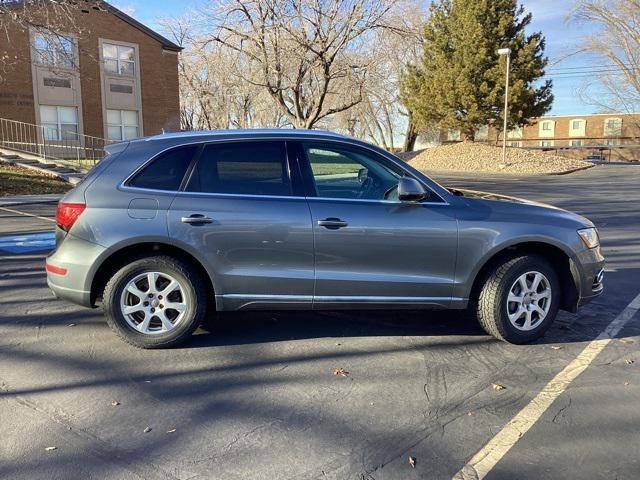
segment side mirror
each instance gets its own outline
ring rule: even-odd
[[[422,200],[428,196],[428,193],[421,183],[414,179],[409,177],[402,177],[398,184],[398,200],[405,202],[416,202]]]

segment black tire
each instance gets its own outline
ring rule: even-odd
[[[207,292],[204,284],[197,270],[187,263],[175,258],[167,256],[152,256],[139,259],[119,269],[110,279],[104,289],[103,302],[103,307],[108,324],[124,341],[136,347],[148,349],[173,347],[185,342],[198,327],[203,320],[207,309]],[[124,290],[132,279],[147,272],[158,272],[162,274],[168,274],[180,283],[182,300],[186,305],[182,318],[177,322],[172,330],[154,333],[143,333],[137,330],[126,320],[121,308],[121,301]],[[160,322],[157,317],[151,322]]]
[[[489,334],[500,340],[515,344],[522,344],[530,342],[542,337],[555,318],[559,308],[561,291],[557,273],[546,259],[537,255],[524,255],[515,257],[507,258],[496,264],[492,270],[487,273],[483,280],[476,308],[476,318],[483,329]],[[548,281],[551,292],[551,300],[547,314],[533,329],[526,331],[516,328],[509,319],[507,308],[507,299],[511,288],[519,277],[530,271],[541,272]]]

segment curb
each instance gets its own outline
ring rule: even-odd
[[[16,206],[23,205],[29,205],[50,204],[57,203],[62,198],[64,194],[36,194],[34,195],[20,195],[0,196],[0,207]]]
[[[504,171],[498,172],[492,172],[482,171],[484,172],[461,170],[418,170],[420,171],[428,176],[448,175],[469,177],[474,175],[510,178],[519,177],[535,177],[558,176],[566,175],[595,167],[597,165],[587,165],[589,166],[578,167],[570,170],[559,172],[535,173],[505,173]]]
[[[562,172],[558,172],[543,174],[549,176],[551,175],[556,176],[571,174],[580,171],[589,169],[594,167],[597,165],[588,165],[583,167],[579,167],[574,169]]]

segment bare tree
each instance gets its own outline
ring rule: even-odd
[[[399,99],[400,87],[405,66],[416,61],[422,53],[421,45],[422,41],[421,33],[426,12],[423,3],[418,0],[405,0],[397,3],[386,20],[395,26],[394,30],[380,29],[375,31],[371,42],[358,52],[361,56],[366,57],[362,62],[367,65],[367,72],[363,86],[363,98],[359,104],[348,110],[337,114],[331,123],[332,127],[374,142],[388,150],[396,150],[408,130],[409,116]]]
[[[184,48],[179,58],[179,70],[181,109],[181,127],[186,130],[244,128],[275,126],[284,126],[289,123],[267,92],[253,81],[246,81],[256,77],[256,66],[239,52],[218,43],[208,41],[193,24],[191,14],[183,18],[169,18],[160,20],[160,24],[167,35]]]
[[[588,23],[596,29],[583,39],[581,51],[593,55],[612,68],[602,68],[593,73],[600,87],[596,95],[590,89],[595,85],[586,85],[582,92],[585,99],[605,110],[633,112],[640,108],[640,0],[578,0],[572,19],[576,21]]]
[[[207,34],[207,44],[217,43],[240,54],[244,65],[253,64],[256,75],[245,76],[244,80],[266,91],[293,127],[300,128],[312,128],[327,117],[349,109],[361,102],[367,66],[356,52],[372,38],[372,33],[379,29],[394,30],[395,26],[386,20],[397,0],[381,0],[373,2],[369,0],[223,0],[206,11],[206,22],[214,27]]]

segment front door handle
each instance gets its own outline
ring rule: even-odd
[[[317,225],[333,230],[349,226],[348,223],[338,218],[328,218],[326,219],[317,221]]]
[[[193,214],[187,217],[182,217],[181,220],[182,223],[191,224],[208,224],[213,223],[213,219],[204,215],[200,214]]]

